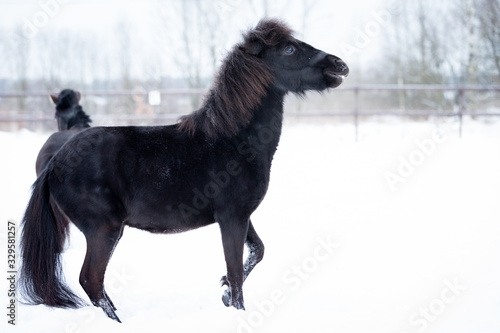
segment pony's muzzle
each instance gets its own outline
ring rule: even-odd
[[[325,72],[329,74],[332,74],[344,77],[348,76],[349,72],[349,69],[347,65],[344,61],[337,57],[333,55],[328,55],[327,58],[330,64],[330,65]]]

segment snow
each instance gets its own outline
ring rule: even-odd
[[[244,285],[246,312],[223,306],[219,281],[225,270],[220,234],[216,225],[177,235],[154,235],[132,228],[127,228],[108,267],[105,285],[123,323],[119,324],[107,318],[101,310],[90,306],[75,310],[65,310],[17,304],[16,328],[6,323],[7,285],[3,285],[1,332],[136,332],[140,331],[201,332],[396,332],[498,332],[500,328],[500,193],[500,123],[468,120],[464,124],[462,140],[458,138],[458,126],[454,121],[409,122],[372,120],[360,124],[358,143],[354,139],[354,126],[341,122],[308,123],[287,122],[274,163],[268,195],[251,220],[266,246],[264,260],[256,267]],[[35,178],[34,162],[38,151],[49,135],[21,131],[16,133],[0,132],[0,185],[0,221],[20,221],[30,193],[29,188]],[[85,251],[85,239],[74,226],[64,257],[65,276],[73,290],[88,299],[77,282]],[[6,227],[0,230],[1,248],[6,249]]]

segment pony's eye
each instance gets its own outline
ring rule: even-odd
[[[295,51],[295,47],[291,45],[287,46],[284,50],[284,54],[287,55],[292,55]]]

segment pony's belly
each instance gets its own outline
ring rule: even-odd
[[[211,224],[215,222],[212,216],[204,212],[194,210],[187,207],[182,207],[176,210],[167,208],[164,214],[151,214],[151,211],[146,211],[130,214],[128,218],[125,221],[125,225],[155,233],[178,233],[187,231],[202,227]]]

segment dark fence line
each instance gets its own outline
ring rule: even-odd
[[[390,84],[381,85],[369,84],[365,85],[341,86],[334,91],[343,92],[351,92],[354,96],[353,108],[349,110],[344,109],[324,112],[305,112],[301,113],[287,112],[285,116],[298,118],[309,117],[353,117],[357,140],[359,117],[382,116],[413,117],[457,117],[459,122],[459,136],[462,136],[463,117],[468,115],[476,117],[490,117],[500,116],[500,97],[498,97],[498,111],[488,112],[481,110],[467,110],[465,98],[465,92],[500,92],[500,85],[488,85],[484,86],[474,85],[431,85],[409,84],[404,85]],[[407,110],[404,104],[400,107],[383,110],[363,110],[360,106],[360,92],[371,92],[392,91],[410,92],[415,91],[450,91],[457,95],[453,110]],[[178,119],[182,114],[173,113],[169,114],[134,115],[129,114],[117,115],[91,115],[95,121],[124,121],[139,122],[143,121],[160,122],[172,122]],[[142,88],[129,90],[89,90],[81,91],[84,96],[114,97],[135,96],[146,97],[152,92]],[[53,117],[46,115],[31,115],[27,114],[11,115],[4,115],[0,114],[0,122],[44,122],[53,121]],[[163,90],[154,90],[155,94],[163,97],[202,96],[206,94],[207,89],[165,89]],[[0,92],[0,99],[6,98],[44,97],[50,95],[51,91],[36,91],[34,92]]]
[[[366,84],[362,85],[342,85],[334,90],[357,91],[376,91],[380,90],[384,91],[395,90],[403,91],[408,90],[426,90],[449,91],[500,91],[500,85],[448,85],[426,84],[405,84],[401,85],[395,84]],[[131,90],[85,90],[81,91],[84,95],[103,96],[107,96],[148,95],[149,91],[142,89],[133,89]],[[159,89],[160,95],[204,95],[208,89]],[[28,96],[41,97],[47,96],[54,91],[31,91],[29,92],[0,92],[0,98],[5,97],[26,97]]]
[[[500,86],[496,85],[481,86],[461,85],[430,85],[408,84],[404,85],[377,85],[349,86],[342,88],[345,90],[350,90],[354,92],[355,98],[355,106],[353,111],[353,115],[355,124],[355,132],[356,142],[358,139],[359,115],[366,116],[367,112],[360,113],[359,106],[359,92],[362,91],[457,91],[458,112],[440,112],[435,110],[431,111],[425,110],[426,111],[394,112],[374,112],[370,115],[380,115],[403,116],[409,117],[416,116],[458,117],[459,121],[459,137],[462,138],[463,121],[463,117],[468,115],[466,111],[464,93],[467,91],[482,92],[493,91],[497,92],[500,91]],[[474,112],[473,116],[500,116],[500,113]]]
[[[111,97],[112,96],[148,96],[149,91],[142,89],[140,90],[135,89],[131,90],[84,90],[80,91],[83,95],[88,96],[99,96],[103,97],[107,96]],[[167,96],[197,95],[203,95],[208,91],[205,89],[166,89],[162,90],[158,90],[162,96]],[[33,97],[43,97],[47,96],[52,93],[56,93],[53,91],[36,91],[32,92],[0,92],[0,98],[4,98]]]

